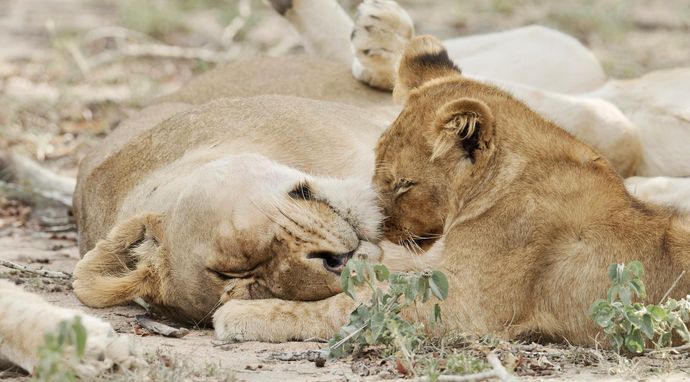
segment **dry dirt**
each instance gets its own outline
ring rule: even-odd
[[[0,0],[0,153],[10,148],[30,155],[55,171],[74,177],[78,161],[87,150],[97,147],[99,140],[150,99],[175,89],[190,78],[220,62],[258,55],[280,55],[302,51],[297,37],[285,22],[259,1],[215,0],[123,1],[107,0]],[[400,1],[411,12],[419,31],[446,37],[493,31],[533,23],[555,26],[574,35],[594,50],[612,76],[620,77],[636,76],[652,69],[690,64],[690,5],[687,0],[610,0],[570,2],[517,0],[417,1]],[[83,307],[72,294],[68,284],[0,267],[0,278],[10,278],[61,306],[75,307],[110,321],[119,333],[134,337],[162,369],[150,380],[289,380],[300,381],[401,379],[391,361],[368,357],[327,362],[321,369],[304,357],[325,345],[317,342],[277,344],[255,343],[217,344],[209,330],[195,329],[181,340],[146,334],[137,326],[135,316],[145,312],[137,305],[97,311]],[[661,358],[641,357],[629,359],[611,353],[559,345],[513,344],[480,341],[463,344],[478,352],[497,348],[505,362],[513,362],[517,374],[535,380],[689,380],[690,362],[684,354]],[[0,182],[0,258],[33,267],[70,272],[78,259],[75,230],[66,207]],[[27,380],[26,376],[0,371],[0,378]],[[345,1],[351,10],[358,1]]]

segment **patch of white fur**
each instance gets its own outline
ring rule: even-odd
[[[326,178],[315,178],[312,180],[313,188],[317,194],[327,200],[330,205],[347,221],[351,224],[361,237],[369,241],[378,241],[380,234],[380,229],[383,216],[381,211],[377,204],[378,196],[371,186],[369,178],[348,178],[344,179]]]
[[[630,193],[644,200],[664,205],[682,209],[690,214],[690,178],[658,177],[630,177],[625,180],[625,185]]]
[[[499,81],[508,81],[546,90],[574,94],[595,90],[606,83],[606,77],[601,64],[591,51],[574,38],[561,32],[538,25],[533,25],[500,32],[457,38],[444,41],[449,55],[465,74],[480,76]]]

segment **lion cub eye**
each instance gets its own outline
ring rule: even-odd
[[[288,194],[292,199],[308,200],[314,200],[314,196],[310,187],[306,182],[299,182]]]
[[[408,179],[403,178],[398,181],[395,185],[394,190],[396,196],[400,195],[406,192],[413,186],[417,183]]]

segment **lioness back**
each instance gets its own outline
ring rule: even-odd
[[[351,167],[341,165],[342,161],[348,161],[349,149],[366,143],[371,148],[393,110],[387,94],[367,87],[353,79],[347,67],[330,61],[315,58],[297,56],[240,61],[217,68],[197,78],[173,94],[160,98],[121,125],[81,161],[74,199],[74,212],[77,220],[81,255],[85,253],[112,228],[121,201],[135,185],[161,165],[172,161],[194,148],[245,138],[245,149],[264,153],[269,157],[304,170],[333,176],[350,174]],[[364,152],[353,159],[359,165],[372,160]],[[254,97],[269,94],[302,97],[302,99],[276,96]],[[338,159],[336,166],[327,159]],[[328,154],[319,150],[330,148]]]

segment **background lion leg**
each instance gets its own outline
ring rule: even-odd
[[[335,0],[269,0],[274,9],[288,20],[299,34],[307,52],[316,56],[351,65],[353,58],[348,37],[352,30],[353,24],[349,17]]]
[[[320,338],[327,339],[337,332],[340,327],[347,323],[350,312],[355,308],[357,303],[342,293],[323,300],[313,301],[290,301],[275,299],[253,300],[233,300],[229,301],[217,310],[213,317],[215,332],[218,339],[224,340],[247,341],[283,342],[294,340],[303,340],[311,338]]]
[[[79,311],[57,307],[50,304],[37,295],[27,292],[7,281],[0,280],[0,359],[5,359],[32,373],[37,363],[37,350],[43,342],[45,333],[56,331],[60,322],[80,316],[82,324],[87,331],[86,358],[76,370],[81,377],[94,376],[98,371],[108,369],[115,365],[126,368],[138,364],[139,350],[124,337],[119,337],[108,323]]]
[[[160,216],[151,214],[143,214],[130,219],[118,225],[111,231],[106,239],[101,241],[78,262],[75,268],[73,285],[75,295],[86,305],[99,308],[127,303],[138,297],[154,295],[160,281],[152,262],[161,256],[160,240],[156,239],[159,233]]]

